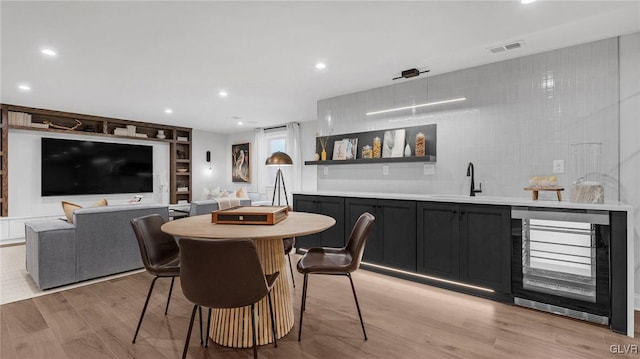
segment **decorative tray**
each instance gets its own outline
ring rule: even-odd
[[[288,216],[288,206],[238,206],[227,209],[212,211],[212,223],[221,224],[245,224],[272,225],[278,223]]]

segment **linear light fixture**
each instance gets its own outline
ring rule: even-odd
[[[466,100],[466,97],[462,97],[458,98],[427,103],[409,106],[395,108],[384,110],[369,112],[365,114],[367,115],[372,115],[391,112],[409,109],[411,109],[430,106],[449,103],[462,101]]]
[[[416,277],[428,279],[441,282],[474,289],[492,293],[496,292],[492,289],[471,285],[464,283],[453,281],[431,276],[419,274],[412,272],[397,269],[385,266],[383,266],[362,261],[361,263],[366,265],[372,267],[394,272]],[[297,249],[300,251],[305,253],[309,250],[305,249]]]
[[[463,283],[430,276],[426,275],[419,274],[411,272],[374,264],[368,263],[363,261],[362,263],[372,267],[378,268],[403,274],[432,280],[464,287],[483,291],[492,293],[496,292],[494,290],[482,287],[467,284]]]

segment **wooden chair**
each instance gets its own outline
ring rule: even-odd
[[[308,274],[344,275],[349,278],[357,309],[365,339],[367,341],[367,337],[358,301],[354,285],[351,277],[351,273],[358,269],[364,250],[367,238],[375,220],[375,217],[369,213],[365,212],[358,219],[353,228],[349,239],[344,248],[310,248],[306,254],[297,262],[297,270],[304,275],[302,302],[300,312],[300,320],[298,340],[300,342],[302,329],[303,315],[305,309],[308,279]]]

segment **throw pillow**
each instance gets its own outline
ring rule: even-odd
[[[73,211],[74,211],[83,207],[81,206],[70,202],[64,201],[62,201],[62,204],[63,210],[67,219],[68,223],[73,223]]]
[[[64,201],[62,201],[62,207],[68,222],[72,224],[73,224],[73,212],[77,209],[84,208],[81,206],[70,202]],[[99,207],[106,206],[108,205],[108,201],[104,198],[92,204],[92,207]]]
[[[108,200],[107,202],[106,198],[104,198],[96,202],[91,206],[94,207],[98,207],[107,206],[108,204]]]
[[[247,191],[245,187],[242,187],[237,190],[236,190],[235,194],[237,198],[249,198]]]

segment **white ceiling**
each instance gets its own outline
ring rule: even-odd
[[[298,121],[315,120],[317,100],[391,84],[391,79],[407,68],[429,68],[432,75],[591,41],[640,31],[640,1],[541,1],[523,6],[519,0],[506,1],[336,2],[16,2],[1,1],[0,5],[1,25],[1,84],[0,101],[5,103],[150,122],[174,124],[216,132],[228,133]],[[526,48],[491,55],[486,48],[522,39]],[[47,59],[39,53],[43,46],[53,47],[59,54],[56,59]],[[327,69],[319,71],[313,67],[318,60],[327,63]],[[24,93],[16,87],[21,83],[29,84],[32,90]],[[227,99],[217,96],[221,88],[229,92]],[[240,117],[245,125],[237,126],[235,116]],[[173,108],[173,114],[165,115],[164,108]]]

